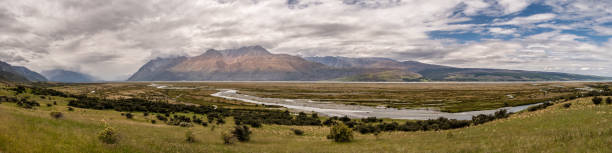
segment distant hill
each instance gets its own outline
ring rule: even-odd
[[[467,68],[459,68],[437,65],[427,64],[414,61],[404,61],[402,62],[386,58],[358,58],[336,57],[327,56],[325,57],[306,57],[307,60],[324,64],[332,67],[341,68],[353,67],[354,68],[370,68],[385,69],[383,73],[379,72],[346,77],[339,79],[345,81],[396,81],[400,80],[407,81],[566,81],[589,80],[605,80],[611,78],[604,77],[553,72],[527,71],[517,70],[495,69]]]
[[[89,75],[78,72],[71,71],[59,69],[55,69],[53,70],[45,71],[44,70],[43,75],[47,77],[49,81],[58,82],[75,83],[79,83],[94,82],[98,80]]]
[[[414,61],[398,61],[386,58],[372,58],[324,57],[301,57],[282,54],[273,54],[260,46],[249,46],[235,49],[221,50],[209,50],[199,56],[189,57],[158,58],[148,62],[127,80],[130,81],[318,81],[325,80],[348,81],[431,81],[559,81],[582,80],[597,80],[610,79],[603,77],[551,72],[523,71],[517,70],[491,69],[459,68],[422,63]]]
[[[11,82],[40,82],[47,81],[47,79],[43,76],[36,72],[30,70],[25,67],[21,66],[13,66],[7,63],[0,61],[0,81]]]

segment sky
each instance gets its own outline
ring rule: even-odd
[[[0,60],[15,65],[22,65],[39,72],[52,69],[63,69],[86,73],[105,80],[117,80],[126,79],[148,61],[160,57],[185,56],[196,56],[210,49],[227,49],[260,44],[271,52],[301,56],[385,57],[403,61],[407,60],[427,63],[470,68],[495,68],[560,72],[607,76],[612,75],[612,1],[608,0],[103,0],[0,0]]]

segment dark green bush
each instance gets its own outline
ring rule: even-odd
[[[235,126],[233,131],[232,132],[232,133],[238,140],[242,142],[246,142],[250,140],[250,136],[251,132],[248,126],[242,125],[238,125],[236,126]]]
[[[152,124],[156,124],[156,120],[152,119],[151,122]]]
[[[606,104],[612,104],[612,98],[608,97],[606,99]]]
[[[68,107],[68,111],[74,111],[74,108],[70,107]]]
[[[593,104],[597,105],[601,104],[601,103],[603,99],[599,97],[596,97],[592,98],[592,100]]]
[[[133,114],[132,114],[128,112],[128,113],[125,114],[125,117],[128,119],[132,119],[133,118]]]
[[[572,104],[570,103],[566,103],[562,105],[564,106],[562,107],[566,108],[570,108]]]
[[[63,117],[63,114],[60,112],[51,112],[50,115],[54,118],[58,119]]]
[[[304,131],[303,131],[299,129],[292,129],[295,135],[299,135],[300,136],[304,134]]]

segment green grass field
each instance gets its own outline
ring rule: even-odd
[[[221,133],[229,130],[234,125],[230,118],[225,125],[217,126],[213,129],[211,124],[207,127],[198,125],[188,128],[166,125],[162,123],[150,124],[142,113],[135,113],[134,119],[127,119],[115,111],[82,109],[77,108],[73,111],[67,111],[66,100],[61,98],[42,99],[33,95],[19,95],[28,96],[40,102],[41,106],[34,109],[26,109],[18,107],[13,103],[3,102],[0,106],[0,153],[61,152],[141,152],[145,153],[160,152],[306,152],[474,152],[612,152],[612,105],[593,105],[588,98],[574,100],[568,102],[574,104],[569,108],[564,108],[559,104],[534,112],[523,112],[506,119],[497,120],[483,125],[453,130],[416,132],[383,132],[379,136],[355,134],[355,141],[347,143],[336,143],[326,139],[329,128],[325,126],[295,126],[265,125],[261,128],[253,128],[252,138],[250,142],[225,145],[221,139]],[[97,139],[97,133],[103,129],[105,122],[117,129],[120,136],[120,142],[112,145],[104,144]],[[186,131],[194,131],[197,143],[188,143],[184,140]],[[54,119],[49,114],[53,111],[59,111],[64,114],[64,118]],[[292,128],[305,130],[305,135],[297,136],[292,133]],[[58,106],[47,107],[46,104],[57,100]],[[11,95],[9,91],[0,91],[0,95]]]

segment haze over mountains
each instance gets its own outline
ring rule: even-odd
[[[57,82],[76,83],[80,83],[93,82],[98,81],[95,77],[85,74],[78,72],[65,70],[59,69],[53,69],[55,70],[42,71],[43,75],[47,77],[49,81]]]
[[[7,63],[0,61],[0,81],[7,82],[45,82],[49,81],[56,82],[81,83],[99,81],[95,77],[89,76],[89,75],[77,72],[58,69],[46,71],[43,72],[44,76],[23,66],[13,66]]]
[[[386,58],[366,58],[328,57],[301,57],[283,54],[273,54],[260,46],[249,46],[235,49],[221,50],[209,50],[199,56],[189,57],[158,58],[150,61],[140,68],[128,81],[320,81],[324,80],[347,81],[559,81],[582,80],[597,80],[610,79],[604,77],[551,72],[528,71],[495,69],[459,68],[428,64],[412,61],[398,61]]]

